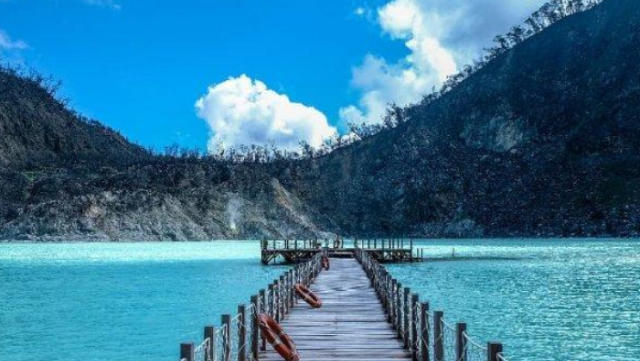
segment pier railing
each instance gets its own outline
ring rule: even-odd
[[[345,240],[338,238],[336,239],[284,240],[272,240],[262,239],[261,244],[261,262],[266,265],[280,261],[287,263],[296,263],[308,260],[315,254],[324,252],[331,257],[352,257],[354,249],[358,248],[371,253],[378,262],[418,262],[424,260],[424,248],[415,248],[413,240],[397,239],[365,239]]]
[[[362,265],[383,305],[388,320],[393,326],[406,349],[410,351],[412,361],[508,361],[503,354],[502,343],[490,342],[484,345],[475,341],[468,335],[466,323],[451,323],[445,320],[443,311],[437,310],[431,313],[428,302],[420,302],[419,296],[394,278],[383,265],[379,263],[367,252],[357,246],[353,254]]]
[[[265,239],[261,241],[261,249],[264,250],[317,250],[325,247],[326,242],[322,240],[315,239],[305,240],[267,240]]]
[[[180,361],[257,361],[259,351],[265,349],[266,344],[259,331],[258,314],[266,314],[280,322],[293,306],[296,301],[294,286],[299,283],[308,286],[316,277],[321,269],[322,254],[316,254],[309,261],[295,265],[257,294],[251,296],[249,304],[239,304],[235,315],[228,314],[222,315],[221,323],[218,327],[212,326],[204,326],[204,337],[200,343],[188,342],[180,344]]]

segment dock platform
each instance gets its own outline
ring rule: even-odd
[[[415,248],[412,240],[376,239],[374,240],[356,240],[345,246],[344,242],[325,240],[262,240],[261,245],[261,262],[265,265],[276,263],[292,264],[309,261],[313,256],[321,253],[330,257],[339,258],[354,258],[356,250],[362,250],[368,253],[377,261],[381,263],[421,262],[424,258],[423,249]]]

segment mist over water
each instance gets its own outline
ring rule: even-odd
[[[219,325],[221,314],[234,312],[237,306],[281,274],[285,267],[262,266],[259,261],[260,245],[254,241],[239,242],[163,243],[0,244],[0,357],[1,361],[177,360],[179,342],[201,340],[203,327],[208,324]],[[442,309],[448,322],[464,321],[468,323],[469,333],[478,341],[498,340],[504,343],[510,361],[554,360],[636,360],[640,350],[640,241],[548,240],[483,241],[422,241],[417,243],[430,258],[449,258],[454,252],[457,260],[388,266],[394,275],[431,303],[431,309]]]

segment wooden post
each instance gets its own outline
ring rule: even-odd
[[[222,326],[224,330],[222,334],[222,361],[231,361],[231,316],[229,315],[222,315]]]
[[[289,269],[284,275],[285,285],[285,294],[284,303],[285,313],[283,314],[287,315],[290,309],[290,305],[291,287],[291,276],[290,278],[291,273]]]
[[[262,288],[259,292],[259,312],[256,313],[259,314],[267,313],[267,306],[268,304],[266,298],[266,290]],[[266,349],[266,340],[263,335],[262,337],[261,335],[261,343],[260,350],[265,351]],[[259,330],[259,324],[258,322],[257,327]],[[262,333],[258,331],[260,335]]]
[[[456,360],[461,361],[467,361],[467,340],[465,336],[467,326],[466,323],[456,323]]]
[[[181,343],[180,346],[180,360],[185,359],[183,360],[190,361],[194,361],[195,357],[195,348],[194,343]]]
[[[251,318],[251,354],[253,360],[257,360],[258,356],[259,348],[259,321],[258,317],[260,308],[260,299],[258,295],[252,295],[251,298],[251,302],[254,311]]]
[[[209,339],[209,345],[208,354],[205,354],[204,357],[205,360],[214,360],[215,354],[216,339],[215,338],[215,327],[213,326],[206,326],[204,329],[204,340]]]
[[[421,349],[421,361],[429,361],[430,356],[429,355],[429,303],[424,301],[421,305],[421,339],[420,343]]]
[[[274,304],[274,310],[273,308],[274,317],[275,321],[279,323],[280,321],[280,291],[279,282],[278,280],[274,280],[273,286]]]
[[[380,282],[381,286],[381,291],[383,308],[387,317],[387,321],[389,322],[390,310],[388,297],[389,285],[389,276],[385,268],[381,273],[381,278]]]
[[[498,361],[498,355],[502,353],[503,349],[503,345],[500,343],[493,342],[489,342],[487,348],[487,361]]]
[[[287,296],[288,297],[287,293],[287,289],[284,275],[281,275],[279,279],[279,292],[280,301],[279,318],[280,318],[278,322],[284,319],[284,315],[286,314]]]
[[[397,283],[396,294],[396,312],[397,310],[396,318],[396,322],[397,336],[401,339],[403,335],[402,330],[402,321],[403,307],[402,302],[403,298],[401,294],[402,286],[403,285],[399,282]]]
[[[408,349],[410,348],[410,321],[411,313],[410,292],[411,294],[410,288],[406,287],[404,289],[404,307],[403,330],[403,335],[404,347]]]
[[[285,281],[285,300],[284,298],[285,306],[285,314],[286,316],[289,312],[291,307],[291,297],[292,281],[291,274],[292,274],[291,270],[290,270],[285,273],[284,277]]]
[[[247,352],[246,331],[246,308],[244,304],[238,306],[238,350],[237,361],[245,361]]]
[[[443,336],[444,338],[442,321],[443,317],[443,311],[435,311],[434,316],[434,322],[433,326],[434,332],[434,357],[435,361],[444,361],[444,343]]]
[[[395,327],[396,308],[395,292],[396,284],[397,282],[395,278],[391,278],[390,283],[390,297],[389,301],[390,305],[390,320],[391,324]]]
[[[296,281],[296,269],[293,269],[292,268],[290,277],[291,281],[290,285],[291,289],[290,296],[290,308],[294,307],[295,303],[295,294],[293,290],[293,288],[297,282]]]
[[[420,336],[419,333],[418,324],[419,316],[418,312],[419,302],[419,294],[412,294],[412,310],[411,315],[412,313],[411,341],[412,361],[418,361],[418,354],[419,350],[418,345],[418,341]]]
[[[273,283],[268,286],[269,303],[268,314],[271,318],[275,318],[275,304],[274,289],[274,285]]]

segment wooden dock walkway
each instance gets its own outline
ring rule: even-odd
[[[330,270],[322,270],[322,257],[332,254],[326,249],[312,255],[307,261],[295,264],[265,288],[252,296],[249,304],[239,304],[236,315],[222,314],[220,327],[209,325],[204,327],[204,339],[201,343],[186,342],[180,344],[180,361],[280,361],[284,360],[263,340],[259,318],[268,316],[274,319],[291,338],[296,346],[300,361],[384,361],[401,360],[424,361],[506,361],[501,343],[489,342],[483,345],[475,341],[468,335],[466,323],[453,323],[445,319],[442,311],[430,311],[428,302],[420,302],[420,297],[395,279],[376,257],[375,247],[340,248],[339,252],[348,252],[352,258],[330,257]],[[296,285],[308,286],[322,301],[322,307],[313,309],[295,296]]]
[[[303,302],[297,303],[280,323],[283,328],[296,343],[301,360],[312,361],[386,360],[411,359],[411,354],[403,346],[391,324],[387,322],[387,317],[369,278],[357,260],[332,258],[330,270],[321,272],[311,286],[311,290],[321,298],[323,305],[321,309],[314,309]],[[281,357],[270,348],[260,353],[259,359],[267,361],[283,361]]]

